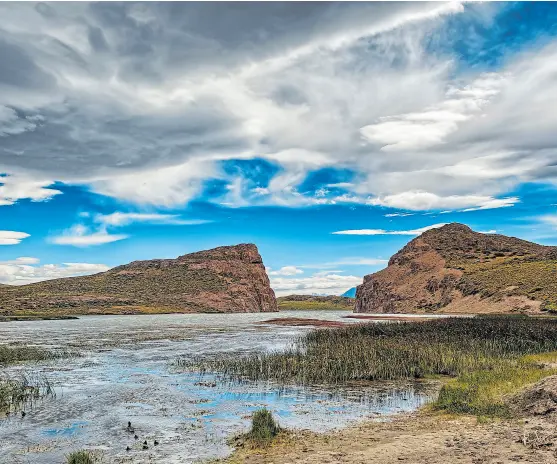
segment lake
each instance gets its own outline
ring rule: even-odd
[[[45,376],[54,386],[56,396],[43,399],[23,417],[19,414],[0,420],[0,463],[63,463],[65,453],[83,448],[94,448],[102,451],[109,463],[191,463],[228,455],[231,450],[226,441],[231,436],[248,429],[252,412],[263,406],[269,407],[283,427],[327,431],[367,418],[385,420],[394,414],[415,409],[431,399],[435,390],[419,382],[380,383],[342,387],[281,387],[267,383],[229,383],[213,377],[177,371],[171,363],[178,357],[209,356],[225,352],[239,355],[255,351],[283,349],[312,327],[288,327],[260,322],[277,317],[299,317],[356,323],[360,321],[341,318],[347,311],[285,311],[278,314],[191,314],[169,315],[83,316],[76,320],[9,322],[0,324],[0,343],[20,343],[79,351],[83,356],[4,368],[3,372],[13,376],[22,373]],[[132,422],[135,433],[126,431],[128,421]],[[148,440],[149,450],[142,450],[143,440]],[[155,438],[160,445],[153,446]]]

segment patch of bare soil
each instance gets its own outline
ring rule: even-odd
[[[330,434],[316,434],[308,432],[284,433],[271,447],[262,450],[240,449],[225,462],[253,464],[283,464],[304,463],[311,464],[338,463],[363,464],[387,464],[404,462],[415,464],[446,464],[451,463],[471,464],[534,463],[557,464],[556,444],[557,436],[555,424],[540,418],[532,418],[515,422],[505,421],[478,423],[476,418],[466,417],[452,418],[421,412],[413,414],[402,415],[389,422],[368,422]]]

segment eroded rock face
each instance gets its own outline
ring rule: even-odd
[[[557,273],[557,249],[502,235],[476,233],[463,224],[449,224],[437,229],[429,230],[410,242],[390,259],[387,269],[365,276],[363,284],[357,287],[355,312],[384,313],[412,313],[433,311],[471,313],[494,312],[534,312],[557,305],[557,280],[552,272]]]
[[[175,259],[159,259],[133,262],[96,275],[52,280],[23,286],[5,286],[0,289],[0,312],[16,314],[20,310],[41,312],[46,311],[76,314],[99,313],[180,312],[266,312],[277,311],[275,296],[256,246],[252,244],[242,244],[234,246],[226,246],[181,256]]]

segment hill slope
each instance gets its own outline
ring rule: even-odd
[[[549,247],[502,235],[476,233],[465,225],[453,223],[428,231],[411,241],[391,258],[387,268],[374,274],[365,276],[364,281],[357,289],[355,312],[392,313],[411,313],[428,311],[472,313],[503,312],[536,312],[542,310],[557,309],[557,247]]]
[[[288,295],[290,296],[278,297],[277,302],[279,310],[353,310],[355,299],[341,296],[324,296],[302,295]]]
[[[4,286],[0,288],[0,314],[17,314],[23,312],[41,314],[51,312],[69,314],[159,312],[260,312],[277,311],[276,300],[262,261],[256,246],[252,244],[241,244],[234,246],[226,246],[181,256],[175,259],[160,259],[132,262],[95,275],[51,280],[22,286]]]

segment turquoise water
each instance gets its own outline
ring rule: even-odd
[[[12,376],[22,371],[46,375],[55,387],[56,397],[43,400],[22,418],[18,415],[0,421],[0,463],[63,463],[65,453],[82,448],[92,448],[101,451],[109,463],[188,463],[226,455],[231,451],[226,442],[228,437],[247,429],[252,411],[264,406],[270,408],[282,426],[322,431],[338,428],[368,417],[383,419],[399,412],[413,410],[430,399],[434,392],[419,383],[379,384],[343,388],[301,387],[280,388],[271,384],[230,384],[208,376],[178,372],[170,364],[176,357],[207,356],[224,352],[241,354],[254,351],[282,349],[311,327],[284,327],[260,322],[277,316],[273,314],[218,315],[96,316],[64,321],[13,322],[0,324],[0,341],[77,349],[85,356],[5,369]],[[281,312],[279,317],[306,317],[355,323],[342,318],[346,311],[300,312]],[[143,440],[148,440],[149,450],[142,450]],[[128,420],[132,422],[134,433],[127,431]],[[155,438],[160,445],[153,446]]]

